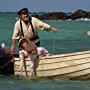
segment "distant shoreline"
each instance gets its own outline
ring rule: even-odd
[[[64,20],[69,19],[74,20],[82,18],[90,18],[90,12],[85,11],[81,10],[76,10],[74,13],[70,12],[67,13],[63,12],[41,12],[35,13],[37,12],[31,12],[30,14],[35,17],[42,20]],[[17,12],[0,12],[0,14],[17,14]]]

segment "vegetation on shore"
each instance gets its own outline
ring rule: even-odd
[[[89,12],[79,9],[80,10],[76,10],[76,11],[72,13],[73,12],[64,13],[66,12],[37,12],[39,13],[34,12],[30,12],[31,15],[39,19],[44,20],[64,20],[69,19],[74,20],[82,18],[90,18],[90,12]],[[18,12],[0,12],[2,15],[2,13],[9,14],[13,14]]]
[[[35,13],[32,14],[32,16],[36,17],[42,20],[63,20],[70,19],[75,20],[81,18],[90,18],[90,12],[85,11],[81,10],[77,10],[73,13],[69,13],[59,12],[52,12],[44,13],[44,12],[39,14]]]

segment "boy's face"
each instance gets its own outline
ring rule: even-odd
[[[28,44],[27,41],[25,41],[21,44],[25,46]]]
[[[24,39],[21,43],[24,48],[27,48],[28,46],[28,42],[25,40]]]

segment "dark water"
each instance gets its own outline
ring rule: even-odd
[[[43,21],[49,24],[54,26],[55,27],[59,28],[59,32],[57,33],[55,33],[51,30],[49,33],[44,31],[39,31],[39,35],[41,40],[41,46],[45,47],[47,50],[53,54],[57,54],[68,53],[73,52],[86,50],[90,50],[90,36],[89,36],[86,34],[84,34],[88,31],[90,31],[90,22],[88,21],[79,21],[81,20],[75,21],[68,21],[53,20],[49,21]],[[11,77],[13,76],[6,77],[0,77],[0,90],[90,90],[90,81],[63,81],[59,80],[41,79],[36,79],[32,81],[28,79],[24,78],[26,79],[21,80],[17,77]],[[0,14],[0,44],[4,42],[6,46],[6,47],[10,48],[11,44],[13,30],[14,24],[17,21],[18,17],[16,14]],[[18,53],[18,49],[16,44],[16,47],[15,52]]]

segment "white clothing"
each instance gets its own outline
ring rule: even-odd
[[[36,35],[38,34],[37,31],[38,30],[45,30],[49,31],[50,25],[49,25],[34,17],[32,17],[32,22],[34,30]],[[31,25],[27,25],[22,21],[21,20],[22,24],[22,25],[24,36],[29,37],[29,38],[32,37],[33,33],[32,30]],[[20,24],[20,20],[19,20],[15,23],[14,30],[14,31],[12,39],[18,39],[17,33],[18,34],[20,32],[21,32]]]
[[[44,48],[44,47],[37,47],[37,54],[40,55],[42,51],[45,55],[46,54],[49,52]]]
[[[26,55],[27,57],[27,52],[25,50],[21,50],[20,52],[19,50],[19,56],[21,61],[20,64],[20,70],[22,70],[23,64],[25,60]],[[32,73],[34,70],[34,58],[32,54],[30,54],[30,72]],[[48,52],[45,48],[41,47],[37,47],[37,55],[40,55],[43,50],[44,55],[45,54],[49,53]]]
[[[27,52],[25,50],[21,50],[20,52],[19,50],[19,56],[21,61],[20,62],[20,70],[24,69],[23,68],[24,62],[27,55]],[[34,59],[32,54],[30,54],[30,72],[31,74],[34,70]]]

